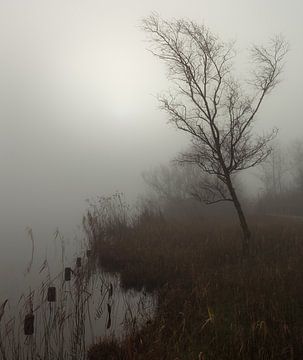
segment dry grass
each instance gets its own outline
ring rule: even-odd
[[[112,221],[110,231],[106,232],[106,223],[96,218],[96,213],[90,213],[90,223],[86,222],[87,230],[94,226],[94,233],[90,232],[90,241],[103,269],[112,272],[120,272],[123,286],[138,288],[154,292],[159,297],[154,319],[125,337],[125,341],[115,345],[120,350],[114,359],[195,359],[202,358],[206,360],[215,359],[303,359],[303,260],[303,223],[297,220],[273,218],[261,218],[249,219],[253,227],[252,254],[249,259],[243,260],[241,256],[241,240],[237,225],[222,219],[204,220],[198,223],[165,220],[162,216],[144,212],[135,221],[123,223],[119,222],[115,231]],[[93,351],[101,351],[105,344],[101,342]],[[92,351],[90,359],[94,359]]]
[[[81,267],[79,260],[73,259],[73,267],[71,277],[66,281],[64,268],[52,278],[46,261],[40,271],[44,281],[36,288],[31,288],[27,294],[22,294],[15,306],[11,306],[11,301],[6,301],[0,304],[0,360],[36,360],[40,359],[49,360],[74,360],[87,359],[87,345],[96,341],[102,334],[108,336],[115,331],[119,334],[124,324],[129,324],[132,318],[132,311],[140,312],[145,319],[145,308],[152,305],[152,299],[130,293],[125,294],[120,291],[118,278],[102,274],[96,269],[92,258],[84,255],[81,259]]]
[[[0,360],[36,360],[40,359],[49,360],[74,360],[87,359],[88,345],[97,341],[100,336],[105,336],[101,358],[111,359],[108,354],[113,350],[111,344],[116,344],[114,338],[109,338],[113,333],[117,338],[125,326],[134,334],[139,324],[149,318],[153,312],[154,304],[153,298],[144,294],[131,291],[126,293],[121,291],[119,277],[102,273],[95,263],[95,257],[90,248],[75,258],[70,258],[66,265],[64,240],[58,230],[55,234],[55,239],[59,238],[61,245],[61,262],[59,268],[55,267],[57,274],[51,276],[50,263],[45,259],[39,271],[39,276],[42,282],[38,281],[33,283],[26,293],[21,294],[20,299],[9,299],[0,304]],[[102,214],[103,221],[107,221],[107,230],[117,239],[126,229],[125,205],[119,203],[116,210],[121,213],[121,218],[108,216],[113,213],[113,208],[106,208],[111,212]],[[30,228],[29,233],[32,243],[32,257],[26,273],[32,274],[33,270],[34,239]],[[87,243],[83,246],[86,250]]]

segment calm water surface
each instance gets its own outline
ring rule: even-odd
[[[0,305],[6,300],[5,312],[0,324],[0,330],[5,339],[4,343],[9,353],[13,346],[8,339],[16,339],[26,347],[20,359],[37,354],[41,355],[46,350],[54,353],[61,351],[60,359],[67,359],[73,351],[84,354],[87,345],[95,342],[101,337],[110,335],[121,336],[127,327],[140,324],[151,316],[154,308],[154,299],[144,293],[132,291],[123,292],[120,288],[119,276],[110,275],[100,272],[86,256],[86,250],[85,237],[80,227],[71,221],[58,232],[54,223],[49,225],[46,221],[36,221],[32,227],[21,221],[11,224],[11,220],[3,216],[0,225],[1,250],[0,255]],[[33,336],[24,336],[24,317],[30,313],[34,314],[34,326],[35,330]],[[49,287],[56,287],[56,302],[47,302],[47,292]],[[64,267],[71,267],[73,271],[71,281],[64,281]],[[82,261],[81,269],[76,267],[76,257],[81,257]],[[47,342],[45,342],[45,329],[49,329]],[[59,341],[64,338],[64,344]]]

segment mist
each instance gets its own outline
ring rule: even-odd
[[[35,264],[40,266],[49,243],[53,242],[54,233],[58,227],[69,243],[73,253],[81,247],[76,241],[82,220],[88,206],[87,200],[122,192],[128,202],[133,204],[150,190],[141,174],[154,171],[161,165],[165,166],[190,144],[190,138],[169,125],[166,114],[160,110],[157,95],[170,88],[165,66],[148,51],[149,45],[141,28],[141,19],[154,12],[166,19],[184,18],[204,23],[224,41],[235,40],[238,53],[236,66],[240,74],[245,74],[250,65],[247,55],[250,44],[266,43],[274,34],[282,34],[290,46],[280,84],[264,103],[256,118],[255,131],[262,134],[276,126],[279,130],[277,140],[285,149],[303,137],[301,88],[303,81],[302,2],[297,0],[291,2],[268,0],[245,1],[193,0],[177,2],[171,0],[150,2],[134,0],[117,2],[68,0],[14,0],[10,1],[0,0],[0,162],[1,166],[0,189],[0,302],[22,288],[24,271],[31,257],[31,248],[26,229],[32,227],[35,237]],[[240,183],[247,197],[254,200],[265,189],[260,177],[263,169],[253,169],[246,172]],[[284,176],[284,188],[292,188],[293,177]],[[16,286],[12,290],[5,280],[9,271]]]
[[[174,157],[176,153],[186,145],[187,139],[166,124],[165,114],[160,111],[155,96],[167,88],[164,67],[146,51],[147,45],[139,26],[142,17],[154,10],[170,18],[181,16],[204,22],[225,39],[235,39],[243,57],[246,49],[251,43],[263,42],[276,33],[282,33],[290,42],[291,49],[284,74],[284,80],[275,94],[268,98],[259,117],[258,128],[266,129],[276,126],[280,129],[279,137],[284,140],[298,137],[302,128],[301,121],[299,83],[303,80],[300,68],[303,52],[301,40],[300,3],[296,1],[288,8],[284,2],[246,2],[234,1],[227,6],[221,2],[190,2],[189,6],[158,3],[151,4],[139,2],[119,3],[113,6],[98,1],[80,2],[2,1],[1,6],[1,142],[2,185],[1,190],[1,218],[6,217],[5,226],[12,225],[18,217],[24,225],[45,222],[54,225],[73,224],[83,211],[85,198],[120,190],[133,199],[142,188],[141,172]]]

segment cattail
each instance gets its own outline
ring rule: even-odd
[[[24,334],[27,335],[33,335],[34,331],[34,315],[32,313],[25,315],[24,324]]]
[[[81,257],[77,257],[76,261],[76,265],[77,267],[81,267],[81,259],[82,261]]]
[[[70,281],[71,279],[71,272],[72,272],[70,267],[66,267],[65,270],[65,281]]]
[[[111,326],[111,305],[109,304],[107,304],[108,315],[107,328],[108,330]]]
[[[107,323],[107,327],[105,328],[109,329],[111,326],[111,316],[109,316]]]
[[[0,308],[0,322],[3,316],[5,311],[5,307],[8,302],[8,299],[6,299],[2,304]]]
[[[56,300],[56,288],[54,287],[49,287],[48,290],[47,297],[47,301],[50,302],[55,302]]]
[[[111,282],[109,288],[108,296],[109,300],[113,295],[113,286]]]

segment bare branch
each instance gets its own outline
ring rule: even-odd
[[[192,145],[188,152],[181,154],[177,161],[181,164],[196,164],[205,172],[218,180],[200,187],[208,194],[206,201],[210,203],[221,201],[232,201],[236,208],[245,238],[249,238],[249,232],[247,224],[233,185],[232,176],[239,171],[258,165],[266,159],[271,151],[270,142],[276,135],[276,130],[261,136],[254,136],[253,131],[253,124],[256,116],[265,98],[275,87],[279,82],[288,48],[286,41],[281,36],[274,37],[267,46],[253,46],[251,50],[251,56],[254,66],[253,77],[250,83],[254,93],[249,93],[243,90],[243,81],[235,80],[233,73],[234,43],[223,42],[204,25],[200,25],[190,21],[182,20],[164,21],[155,14],[143,20],[143,29],[149,34],[152,46],[151,52],[167,64],[168,76],[175,85],[175,93],[169,97],[165,96],[159,98],[163,108],[168,114],[170,121],[179,129],[190,135],[192,139]],[[229,192],[227,196],[218,185],[217,181]]]

